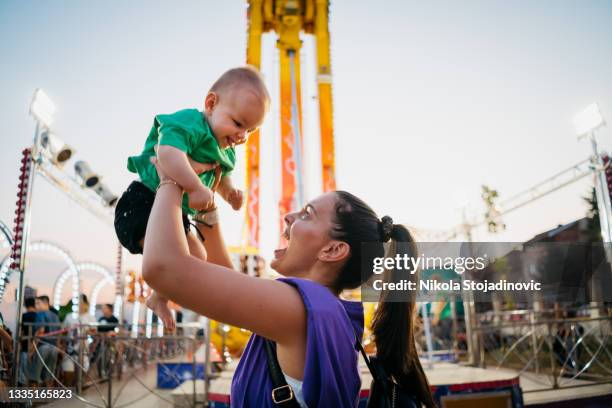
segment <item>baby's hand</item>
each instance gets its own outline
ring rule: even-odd
[[[233,209],[237,211],[241,209],[244,200],[243,193],[241,190],[237,189],[232,189],[229,193],[227,198],[227,202],[231,205]]]
[[[189,207],[195,210],[205,210],[213,200],[213,194],[212,190],[207,187],[200,184],[198,188],[188,193],[189,201]]]

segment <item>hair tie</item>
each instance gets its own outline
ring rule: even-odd
[[[391,238],[391,234],[393,229],[393,220],[391,217],[387,216],[382,216],[380,223],[379,221],[379,226],[382,242],[387,242]]]

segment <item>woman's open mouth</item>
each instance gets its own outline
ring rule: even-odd
[[[274,250],[274,258],[277,259],[281,258],[286,252],[287,250],[287,248],[281,248],[283,249],[278,249]]]
[[[275,259],[279,259],[281,257],[286,253],[288,246],[284,248],[275,249],[274,254]],[[290,231],[288,227],[283,233],[281,236],[288,243],[290,239]]]

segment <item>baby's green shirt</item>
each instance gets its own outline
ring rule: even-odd
[[[155,192],[160,182],[156,169],[150,161],[150,157],[155,156],[155,149],[156,144],[172,146],[186,153],[189,157],[198,162],[205,163],[219,162],[222,170],[222,175],[229,175],[234,168],[236,159],[234,147],[221,149],[203,113],[195,109],[185,109],[172,114],[155,116],[154,123],[145,144],[144,149],[140,155],[128,157],[128,171],[138,174],[142,183]],[[214,182],[214,170],[210,170],[199,175],[202,184],[211,188]],[[197,211],[188,207],[188,194],[184,194],[182,203],[183,211],[193,216]]]

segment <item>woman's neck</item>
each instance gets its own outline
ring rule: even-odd
[[[302,278],[308,279],[317,283],[327,288],[335,297],[339,297],[341,290],[339,290],[334,286],[336,274],[332,273],[331,271],[318,269],[313,269]]]

